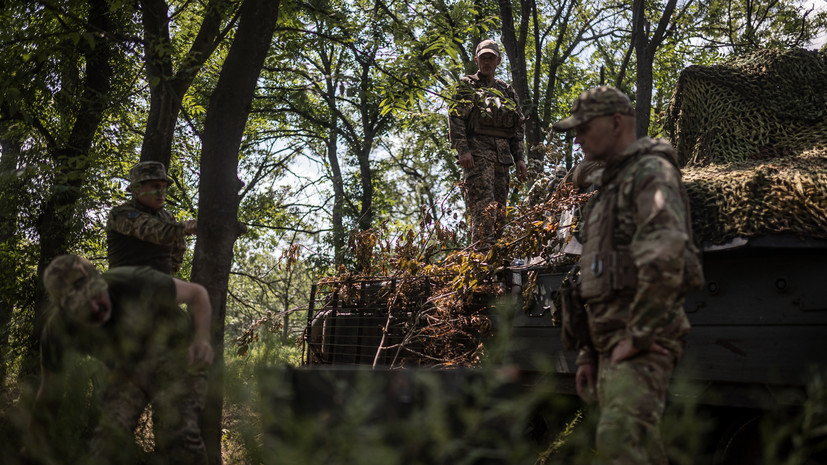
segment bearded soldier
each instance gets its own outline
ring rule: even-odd
[[[147,266],[167,274],[175,273],[180,269],[186,249],[186,236],[196,234],[197,226],[196,220],[178,222],[171,213],[164,209],[167,190],[172,181],[167,175],[163,164],[154,160],[137,163],[130,171],[130,189],[132,199],[112,209],[109,214],[106,228],[109,268],[123,266]]]
[[[692,237],[688,198],[682,182],[675,151],[667,141],[636,137],[634,109],[628,97],[617,88],[600,86],[582,93],[573,103],[572,116],[554,124],[553,129],[563,131],[573,129],[586,161],[604,163],[598,193],[586,208],[581,236],[583,247],[580,263],[579,298],[586,304],[583,309],[564,308],[564,321],[576,322],[573,328],[564,328],[574,342],[566,345],[579,350],[576,388],[581,397],[590,401],[595,395],[601,409],[596,435],[598,452],[606,463],[617,465],[667,465],[667,460],[659,430],[668,382],[681,355],[690,326],[683,308],[684,296],[688,291],[700,287],[703,281],[698,252]]]
[[[519,180],[523,180],[526,175],[526,166],[523,157],[523,118],[516,93],[510,85],[494,77],[496,68],[502,61],[497,43],[491,40],[483,40],[477,45],[474,58],[478,66],[478,73],[460,78],[459,89],[451,106],[449,118],[451,147],[457,151],[458,163],[463,167],[463,192],[471,224],[471,239],[479,250],[488,250],[500,236],[504,225],[509,183],[509,167],[515,164]]]

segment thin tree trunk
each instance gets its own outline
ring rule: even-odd
[[[204,63],[214,51],[218,44],[218,38],[223,9],[220,0],[214,0],[207,6],[205,15],[198,33],[186,57],[182,62],[177,73],[173,70],[172,54],[162,52],[171,48],[169,28],[168,6],[166,0],[141,0],[141,8],[144,32],[147,81],[150,87],[150,105],[145,134],[141,150],[141,161],[159,161],[168,166],[170,161],[174,133],[183,98]]]
[[[521,108],[526,118],[525,125],[525,142],[526,160],[536,160],[540,162],[539,166],[543,167],[544,152],[539,149],[544,139],[543,133],[537,112],[537,108],[532,99],[528,83],[526,59],[526,46],[528,23],[531,17],[531,3],[525,0],[520,2],[522,8],[521,13],[520,38],[517,37],[515,27],[511,2],[507,0],[499,0],[499,8],[503,26],[503,44],[509,60],[512,78],[512,84],[521,104]]]
[[[87,177],[87,171],[96,161],[90,156],[93,140],[110,100],[109,94],[112,71],[109,61],[111,54],[111,42],[97,34],[90,34],[94,39],[94,46],[86,46],[83,54],[86,64],[84,88],[71,133],[63,146],[51,148],[50,155],[54,162],[54,175],[55,183],[38,220],[37,229],[40,239],[40,258],[37,271],[38,283],[35,299],[35,323],[33,341],[39,340],[46,303],[46,295],[40,282],[44,269],[54,257],[68,251],[68,239],[77,221],[77,204]],[[111,31],[111,25],[108,16],[108,3],[104,0],[90,0],[90,31]],[[36,351],[32,351],[33,360],[26,360],[24,370],[30,374],[37,372]]]
[[[334,197],[332,216],[333,242],[334,250],[334,263],[337,267],[344,264],[344,249],[346,244],[343,220],[344,216],[344,202],[345,198],[344,183],[342,176],[341,168],[339,164],[337,147],[338,141],[338,135],[336,121],[336,117],[332,116],[329,134],[327,145],[327,151],[328,161],[330,165]]]
[[[656,29],[651,38],[649,36],[650,25],[645,15],[645,0],[634,0],[633,7],[633,26],[632,39],[637,61],[636,97],[635,101],[636,113],[636,133],[638,137],[647,136],[649,128],[653,87],[653,65],[656,52],[666,36],[667,27],[671,20],[677,0],[668,0]]]
[[[244,230],[237,218],[240,198],[238,193],[243,185],[237,176],[238,154],[257,82],[274,33],[280,2],[271,0],[246,0],[242,6],[239,27],[222,69],[218,82],[211,98],[205,122],[201,160],[201,181],[199,189],[199,230],[193,262],[192,281],[200,283],[208,289],[213,310],[212,340],[216,354],[216,361],[210,372],[210,383],[203,421],[203,433],[211,464],[221,464],[221,423],[223,407],[223,345],[229,272],[232,266],[234,242]]]
[[[16,175],[16,170],[21,150],[21,143],[16,140],[10,140],[4,137],[0,141],[0,193],[0,235],[0,242],[6,250],[14,250],[16,247],[10,243],[13,239],[17,230],[17,224],[15,220],[20,203],[18,193],[22,186]],[[0,296],[0,388],[7,375],[7,365],[6,361],[9,330],[8,325],[11,320],[13,304],[6,293],[2,292]],[[3,286],[7,287],[12,286],[16,279],[13,275],[16,267],[10,263],[4,263],[2,272]]]
[[[359,229],[364,231],[370,229],[373,223],[374,212],[372,203],[373,199],[373,194],[372,171],[370,165],[370,153],[372,145],[367,136],[363,145],[357,155],[360,171],[360,178],[362,187],[360,216],[358,220]]]

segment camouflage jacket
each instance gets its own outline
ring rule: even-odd
[[[112,209],[109,213],[106,229],[109,266],[111,268],[122,266],[148,266],[159,271],[170,274],[179,271],[186,248],[185,223],[176,221],[172,214],[165,209],[153,210],[132,199]]]
[[[676,164],[675,151],[666,141],[640,138],[620,155],[608,161],[603,174],[600,191],[585,210],[582,236],[581,277],[580,292],[587,306],[589,328],[593,346],[581,350],[578,363],[594,362],[597,352],[609,352],[619,340],[629,338],[637,349],[647,349],[655,341],[678,357],[683,350],[683,338],[690,328],[683,307],[685,284],[685,253],[692,239],[688,200]],[[614,234],[600,234],[611,230]]]
[[[519,100],[513,88],[506,82],[496,79],[488,83],[479,73],[465,76],[461,79],[458,91],[449,112],[449,134],[452,148],[456,149],[458,156],[469,151],[475,157],[479,157],[509,165],[523,159],[523,141],[524,137],[523,116],[519,106]]]

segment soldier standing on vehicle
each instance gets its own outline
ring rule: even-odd
[[[172,274],[180,269],[186,249],[186,236],[197,234],[197,220],[178,222],[171,213],[164,209],[167,189],[172,183],[162,163],[154,161],[147,161],[136,164],[130,171],[130,188],[132,199],[112,209],[109,214],[106,228],[109,268],[123,266],[148,266],[163,273]]]
[[[458,91],[450,108],[449,120],[451,147],[457,151],[458,162],[463,168],[463,191],[467,209],[471,222],[471,239],[479,250],[488,250],[501,235],[505,220],[509,181],[509,166],[515,164],[518,178],[522,181],[526,176],[526,166],[523,157],[523,118],[516,93],[510,85],[503,81],[495,78],[495,71],[501,60],[498,44],[492,40],[480,41],[476,48],[474,59],[478,66],[478,73],[461,77]]]
[[[41,380],[29,429],[30,434],[24,454],[34,458],[48,450],[48,438],[44,431],[56,414],[62,397],[66,354],[70,352],[92,356],[105,364],[109,371],[100,417],[89,445],[90,462],[104,464],[125,463],[124,454],[143,410],[149,402],[153,403],[162,433],[156,440],[156,450],[166,463],[206,464],[208,459],[198,423],[207,387],[206,371],[214,356],[210,341],[211,306],[206,289],[200,285],[179,280],[146,267],[122,267],[100,274],[86,258],[73,255],[63,255],[54,259],[44,272],[43,281],[53,306],[41,337]],[[182,303],[188,304],[189,313],[178,306]]]
[[[698,252],[693,241],[688,200],[681,178],[674,149],[666,141],[636,136],[634,109],[628,97],[615,87],[599,86],[584,92],[573,102],[572,116],[552,125],[555,131],[573,130],[586,161],[602,162],[604,166],[598,193],[584,212],[579,296],[586,308],[564,308],[564,320],[583,323],[572,330],[576,343],[567,345],[579,349],[576,388],[581,397],[588,401],[597,400],[601,409],[596,436],[597,450],[606,463],[636,465],[648,464],[667,465],[667,460],[659,429],[667,386],[674,368],[682,353],[690,326],[683,308],[685,292],[699,287],[703,281]]]

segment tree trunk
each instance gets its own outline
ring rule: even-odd
[[[637,63],[636,94],[635,104],[636,110],[636,136],[641,137],[648,135],[650,119],[653,82],[653,65],[656,52],[666,36],[666,31],[678,0],[669,0],[664,9],[655,31],[650,40],[649,33],[650,25],[645,15],[645,0],[634,0],[633,6],[632,31],[632,40],[635,50]]]
[[[40,258],[37,271],[38,287],[36,291],[34,341],[39,339],[46,303],[46,297],[41,281],[43,271],[54,257],[68,251],[68,239],[78,219],[77,204],[87,177],[87,169],[96,162],[90,154],[94,138],[110,100],[109,94],[112,71],[110,65],[111,43],[102,37],[99,31],[111,31],[107,2],[103,0],[90,0],[89,33],[94,39],[94,46],[85,46],[83,54],[86,64],[84,91],[80,98],[75,121],[70,134],[62,147],[52,147],[49,151],[54,164],[54,184],[45,202],[44,209],[38,219],[37,229],[40,239]],[[27,359],[25,371],[36,371],[37,361]]]
[[[20,207],[20,202],[18,193],[22,186],[17,177],[16,170],[21,150],[21,143],[16,140],[10,140],[4,137],[0,141],[0,193],[0,245],[6,250],[11,251],[16,250],[16,241],[12,242],[17,230],[17,224],[14,220]],[[9,332],[8,325],[11,320],[13,308],[13,303],[6,292],[0,292],[0,384],[6,378],[7,370],[6,356],[8,351]],[[16,267],[10,263],[3,263],[3,270],[0,276],[3,281],[1,285],[5,288],[13,286],[17,278],[14,274]]]
[[[526,61],[526,43],[528,24],[531,17],[532,2],[521,1],[521,13],[520,38],[516,36],[512,6],[509,0],[499,0],[499,7],[503,30],[503,45],[509,60],[512,78],[512,84],[521,104],[521,108],[526,119],[525,124],[525,143],[526,161],[533,160],[539,161],[539,166],[543,167],[544,152],[539,149],[544,139],[543,133],[537,112],[537,108],[532,98],[528,82],[528,75]]]
[[[336,117],[332,115],[327,145],[327,154],[331,172],[331,180],[333,187],[334,195],[332,217],[333,240],[334,254],[334,263],[336,267],[344,264],[344,250],[346,242],[343,220],[344,216],[344,202],[345,198],[344,183],[338,157],[338,134],[337,130]],[[334,108],[335,103],[331,103],[331,108]]]
[[[357,153],[357,155],[360,171],[360,177],[362,189],[360,215],[358,219],[359,229],[364,231],[370,229],[373,223],[374,214],[372,205],[373,197],[372,171],[370,165],[370,154],[372,145],[367,136],[361,148]]]
[[[150,107],[145,134],[141,150],[141,161],[159,161],[169,166],[175,128],[181,108],[182,99],[205,62],[217,47],[220,24],[223,10],[216,0],[210,2],[198,33],[187,55],[180,65],[178,72],[174,74],[172,60],[174,54],[162,52],[171,49],[169,27],[168,6],[165,0],[142,0],[141,5],[144,33],[147,81],[150,87]]]
[[[216,361],[210,373],[210,383],[203,421],[203,433],[211,464],[221,464],[221,423],[223,407],[223,345],[229,272],[232,264],[234,243],[244,229],[237,219],[240,198],[238,193],[243,185],[237,176],[238,153],[258,79],[272,39],[278,14],[279,2],[271,0],[246,0],[242,6],[239,26],[211,98],[205,122],[201,160],[201,181],[199,189],[199,229],[193,262],[192,281],[204,285],[208,290],[213,309],[212,340],[216,354]]]

